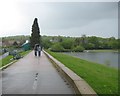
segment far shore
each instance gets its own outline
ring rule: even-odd
[[[116,53],[120,52],[117,50],[113,50],[109,49],[111,50],[107,49],[97,49],[95,50],[84,50],[84,52],[118,52]]]

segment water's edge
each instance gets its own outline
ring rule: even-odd
[[[95,62],[101,64],[103,64],[107,66],[118,68],[118,54],[120,53],[108,52],[64,52],[62,53],[66,54],[80,58],[88,61]]]

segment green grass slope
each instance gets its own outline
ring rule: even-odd
[[[113,68],[108,67],[106,66],[91,62],[77,58],[64,54],[60,53],[57,53],[48,51],[46,51],[50,54],[66,66],[72,70],[78,75],[84,79],[97,93],[98,94],[118,94],[118,70]]]

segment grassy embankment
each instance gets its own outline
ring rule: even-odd
[[[118,70],[114,68],[111,68],[106,66],[91,62],[88,62],[88,61],[73,57],[65,54],[53,52],[47,51],[47,52],[57,59],[66,66],[72,70],[78,75],[88,82],[88,83],[97,93],[98,94],[118,94]]]
[[[8,55],[8,56],[0,60],[0,67],[4,66],[13,61],[15,60],[11,59],[14,57],[12,55]],[[26,51],[24,51],[20,53],[22,57],[23,56],[24,56],[30,52],[32,51],[30,50]]]

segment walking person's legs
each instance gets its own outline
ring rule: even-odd
[[[39,58],[41,55],[41,51],[39,51]]]
[[[37,51],[35,51],[35,56],[37,56]]]

